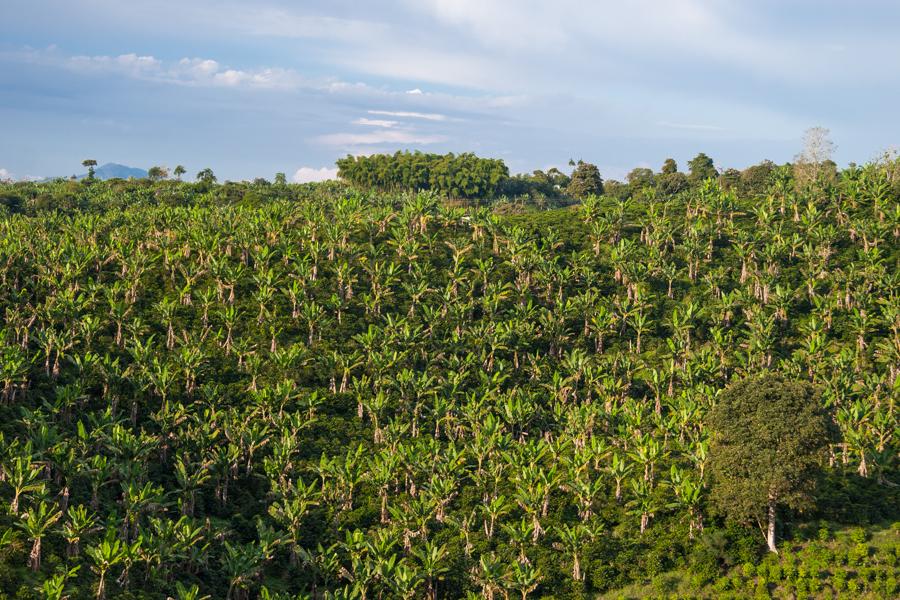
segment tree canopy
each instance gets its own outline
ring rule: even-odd
[[[337,161],[338,177],[362,188],[386,191],[433,191],[444,197],[463,198],[495,197],[509,176],[508,168],[502,160],[480,158],[471,153],[438,155],[418,152],[398,152],[392,155],[378,154],[367,156],[348,156]]]
[[[689,173],[688,177],[693,182],[697,182],[712,178],[716,178],[718,173],[714,165],[713,159],[701,152],[688,162]]]
[[[601,195],[604,190],[602,177],[596,165],[579,160],[576,165],[567,188],[567,193],[572,197],[578,199],[583,199],[593,195]]]
[[[836,438],[831,416],[812,385],[801,381],[790,381],[779,375],[767,374],[748,378],[733,384],[720,395],[707,418],[711,432],[710,465],[714,481],[712,489],[713,498],[729,516],[742,521],[767,522],[766,537],[770,550],[775,551],[774,529],[776,508],[783,505],[797,510],[807,508],[812,504],[817,473],[827,461],[829,446]]]

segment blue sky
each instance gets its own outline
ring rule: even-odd
[[[816,125],[830,128],[838,162],[864,162],[900,142],[900,124],[895,107],[900,87],[900,3],[888,1],[564,0],[371,0],[366,2],[337,0],[1,0],[0,13],[0,177],[40,177],[80,172],[83,157],[143,167],[184,164],[190,174],[209,166],[223,179],[270,178],[279,171],[299,180],[328,176],[336,157],[408,149],[467,152],[503,158],[514,172],[565,165],[570,157],[597,163],[605,177],[620,178],[634,166],[658,167],[668,155],[683,165],[700,150],[711,155],[719,167],[743,167],[767,158],[783,163],[797,154],[804,129]]]

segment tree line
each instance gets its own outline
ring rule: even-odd
[[[418,152],[398,152],[392,155],[378,154],[367,156],[348,156],[336,162],[340,178],[365,189],[377,189],[385,191],[410,191],[431,190],[446,197],[467,198],[496,197],[510,174],[503,160],[480,158],[471,153],[437,155]]]

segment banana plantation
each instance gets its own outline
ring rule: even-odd
[[[900,549],[896,529],[883,549],[799,567],[789,547],[809,528],[862,527],[899,521],[897,400],[900,388],[900,207],[888,171],[873,166],[846,169],[828,186],[802,189],[783,171],[763,196],[741,197],[710,179],[674,196],[591,197],[570,208],[502,215],[489,206],[449,204],[433,194],[359,192],[339,185],[231,184],[131,181],[2,184],[0,226],[0,598],[197,599],[593,598],[679,568],[694,572],[697,597],[888,597],[895,593]],[[765,559],[765,539],[756,524],[732,522],[710,499],[708,412],[729,383],[768,371],[815,386],[840,435],[830,446],[812,509],[781,512],[776,538],[784,556]]]

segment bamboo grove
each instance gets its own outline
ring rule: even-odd
[[[815,384],[834,411],[842,439],[831,447],[828,479],[816,515],[788,515],[787,527],[811,518],[897,520],[897,403],[900,362],[900,207],[882,168],[846,169],[832,186],[801,192],[782,176],[762,198],[741,198],[710,180],[674,197],[590,198],[571,208],[501,217],[488,207],[451,207],[427,193],[388,196],[333,186],[266,186],[128,182],[21,184],[22,211],[0,219],[0,501],[0,590],[9,598],[498,598],[578,597],[628,584],[688,561],[702,538],[718,530],[751,561],[762,542],[759,532],[727,522],[709,503],[707,411],[730,380],[770,370]],[[69,195],[72,207],[29,209],[37,199]]]

